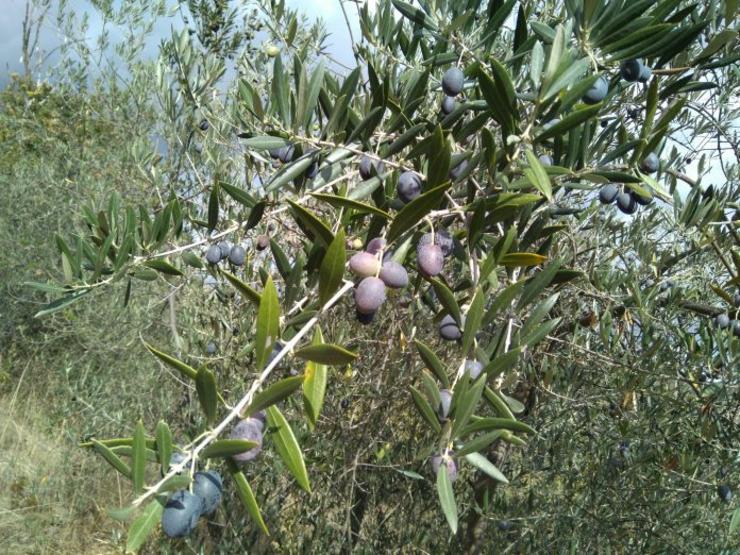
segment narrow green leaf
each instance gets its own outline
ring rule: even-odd
[[[505,266],[518,267],[535,266],[543,263],[547,258],[541,255],[534,253],[509,253],[501,256],[500,264]]]
[[[279,402],[291,395],[295,391],[302,386],[304,377],[301,375],[282,379],[275,383],[265,390],[256,395],[251,403],[243,412],[244,416],[249,416],[255,413]]]
[[[429,403],[419,391],[411,385],[409,389],[411,390],[412,398],[418,409],[421,414],[434,431],[438,434],[441,430],[441,426],[436,414]]]
[[[267,423],[271,433],[271,437],[279,454],[300,487],[309,493],[311,492],[307,471],[301,450],[290,426],[282,414],[277,407],[272,406],[267,409]]]
[[[263,532],[264,534],[269,535],[269,533],[252,490],[245,476],[236,463],[229,459],[228,464],[230,474],[235,483],[238,495],[250,516]]]
[[[386,237],[388,242],[391,243],[406,231],[412,228],[428,214],[432,210],[438,206],[450,186],[449,182],[428,191],[419,196],[406,205],[396,216],[393,220],[390,226]]]
[[[470,453],[464,456],[465,460],[495,480],[505,484],[509,483],[505,476],[498,470],[498,468],[482,455],[478,453]]]
[[[440,466],[437,475],[437,490],[442,510],[453,534],[457,534],[458,522],[458,516],[456,504],[452,487],[447,471],[446,463],[443,462]]]
[[[336,208],[348,208],[363,213],[371,213],[379,216],[387,220],[390,220],[392,216],[387,212],[376,207],[350,198],[335,195],[316,193],[311,193],[316,199],[325,201]]]
[[[180,276],[184,274],[169,262],[163,259],[154,259],[144,262],[144,266],[151,268],[161,273],[169,275]]]
[[[221,439],[215,441],[209,445],[201,452],[200,456],[204,458],[230,457],[250,450],[258,446],[260,444],[254,441],[238,439]]]
[[[116,470],[127,478],[131,478],[132,472],[129,466],[109,448],[93,438],[92,442],[94,449]]]
[[[449,314],[454,318],[458,325],[462,325],[462,314],[458,303],[452,291],[441,281],[432,277],[429,281],[432,285],[439,301]]]
[[[160,521],[164,508],[164,499],[159,496],[147,504],[142,511],[136,518],[129,527],[126,544],[126,553],[136,553],[144,544],[151,533]]]
[[[446,370],[443,364],[432,350],[424,343],[419,340],[414,341],[420,356],[424,362],[427,368],[429,368],[440,381],[445,388],[449,389],[450,385]]]
[[[275,173],[266,187],[266,192],[271,193],[279,189],[297,177],[302,176],[314,160],[312,155],[305,155],[293,162],[282,167],[279,171]]]
[[[541,142],[549,138],[558,136],[573,128],[596,115],[602,107],[601,103],[581,108],[575,110],[565,117],[562,120],[546,130],[544,130],[535,138],[535,142]]]
[[[140,494],[144,486],[146,463],[147,462],[145,432],[143,424],[140,420],[136,426],[133,437],[132,452],[132,460],[131,462],[133,489],[135,495]]]
[[[431,151],[428,160],[427,182],[426,186],[431,189],[445,182],[448,178],[448,174],[450,169],[451,149],[449,142],[445,138],[441,126],[437,125],[431,136],[432,140]]]
[[[466,353],[470,352],[476,333],[480,330],[482,321],[485,302],[484,295],[481,287],[478,287],[476,290],[465,318],[465,323],[462,341],[462,352]]]
[[[351,363],[357,358],[357,354],[347,350],[338,345],[332,344],[314,344],[295,351],[294,356],[322,364],[338,366]]]
[[[198,370],[195,380],[196,384],[196,389],[201,407],[209,424],[211,424],[215,421],[217,408],[217,392],[215,374],[204,367]]]
[[[530,167],[524,170],[524,172],[527,177],[535,188],[540,192],[551,202],[553,198],[552,193],[552,188],[549,176],[548,175],[538,158],[530,149],[526,149],[526,156]]]
[[[319,271],[319,302],[322,307],[328,301],[341,285],[344,273],[346,262],[346,250],[344,229],[340,228],[328,248],[321,263]]]
[[[473,421],[463,429],[460,435],[463,436],[480,431],[488,431],[498,429],[504,429],[531,434],[536,434],[535,430],[523,422],[506,418],[488,417],[478,419]]]
[[[218,185],[214,185],[211,189],[208,206],[208,227],[209,231],[213,231],[217,227],[218,223],[219,213],[219,206]]]
[[[194,381],[197,375],[197,371],[183,362],[163,352],[158,350],[149,344],[144,342],[145,347],[158,358],[168,365],[177,370],[185,377]]]
[[[254,289],[239,279],[239,278],[225,270],[221,270],[221,274],[243,295],[245,299],[250,301],[258,306],[261,301],[261,295]]]
[[[502,430],[496,430],[478,437],[468,442],[455,452],[457,457],[462,457],[468,454],[478,452],[485,449],[495,441],[499,439],[509,432]]]
[[[275,136],[254,136],[246,139],[243,143],[248,149],[265,151],[268,150],[278,149],[290,144],[288,140],[284,138]]]
[[[274,343],[279,337],[279,325],[280,307],[276,289],[271,276],[268,279],[261,297],[257,318],[257,327],[255,339],[255,363],[258,370],[263,368],[273,348]]]
[[[256,199],[249,194],[245,191],[239,188],[229,184],[221,182],[220,187],[224,189],[228,195],[232,197],[234,200],[247,207],[250,208],[254,207],[257,203]]]
[[[46,305],[45,308],[35,314],[34,317],[39,318],[55,313],[66,308],[87,294],[90,290],[84,290],[78,293],[72,293],[54,301]]]
[[[393,6],[405,17],[415,24],[417,24],[431,31],[436,30],[437,27],[433,20],[422,10],[413,6],[410,4],[401,0],[392,0]]]
[[[328,369],[326,365],[312,361],[308,361],[305,367],[304,374],[303,389],[304,405],[311,429],[315,428],[323,405],[326,390]],[[319,345],[323,344],[323,337],[320,328],[317,327],[312,341],[313,345]]]
[[[328,246],[333,241],[334,236],[330,228],[317,216],[307,209],[290,200],[288,200],[292,212],[298,224],[312,235],[309,239],[315,239],[324,246]]]
[[[172,451],[172,435],[169,427],[165,421],[160,420],[156,427],[156,449],[159,463],[160,463],[163,475],[168,472]]]

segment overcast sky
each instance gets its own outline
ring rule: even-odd
[[[22,24],[24,17],[26,0],[0,0],[0,77],[0,86],[4,85],[10,72],[22,72],[23,66],[21,61],[22,45]],[[325,21],[327,29],[330,34],[329,43],[332,56],[344,64],[353,65],[354,61],[351,50],[349,36],[344,18],[340,9],[338,0],[287,0],[287,6],[298,10],[311,18],[321,17]],[[61,43],[63,39],[56,25],[55,18],[58,4],[56,0],[52,0],[53,6],[44,24],[39,47],[46,52],[50,52]],[[90,0],[68,0],[69,7],[79,14],[86,12],[91,16],[89,37],[94,38],[101,29],[101,21],[96,16],[95,10],[90,8]],[[158,25],[154,34],[151,38],[149,54],[156,55],[156,47],[160,39],[170,35],[170,27],[173,21],[180,22],[179,16],[173,20],[165,19]],[[346,8],[356,37],[360,35],[356,8],[354,2],[346,2]],[[168,5],[176,6],[175,0],[169,0]]]

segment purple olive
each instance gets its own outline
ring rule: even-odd
[[[238,439],[252,441],[256,442],[258,445],[251,449],[241,453],[237,454],[232,457],[237,462],[241,463],[250,461],[257,457],[262,448],[264,422],[257,418],[251,417],[242,420],[233,428],[230,434],[230,439]]]
[[[354,293],[354,297],[357,311],[364,314],[375,313],[385,300],[385,285],[381,279],[374,277],[365,277],[358,285]]]
[[[393,288],[402,288],[407,286],[409,282],[408,274],[404,266],[392,260],[390,260],[383,263],[378,277],[384,282],[386,286]]]
[[[380,268],[380,262],[376,256],[367,252],[359,252],[351,257],[349,263],[349,267],[352,272],[361,277],[366,277],[375,276],[378,272]]]
[[[444,263],[444,256],[441,248],[435,244],[426,244],[419,248],[417,252],[418,268],[424,276],[431,277],[438,275],[441,271]]]

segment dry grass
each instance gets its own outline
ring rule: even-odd
[[[90,454],[83,452],[62,430],[55,433],[53,425],[46,419],[45,405],[34,395],[23,395],[17,388],[13,393],[0,395],[0,482],[4,485],[0,490],[0,551],[5,554],[56,553],[115,553],[114,545],[121,532],[104,513],[104,507],[115,505],[118,501],[118,488],[112,473]]]

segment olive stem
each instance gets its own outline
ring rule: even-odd
[[[242,411],[252,402],[254,396],[283,358],[288,354],[319,320],[320,316],[326,312],[343,297],[345,293],[355,286],[351,281],[344,281],[343,286],[322,307],[319,312],[310,319],[268,364],[247,392],[220,423],[208,433],[204,439],[198,443],[192,451],[186,454],[182,461],[170,467],[169,471],[162,479],[133,501],[132,506],[138,506],[150,497],[156,494],[165,482],[183,470],[192,460],[192,465],[198,458],[198,454],[202,451],[219,436],[234,419],[240,416]]]

